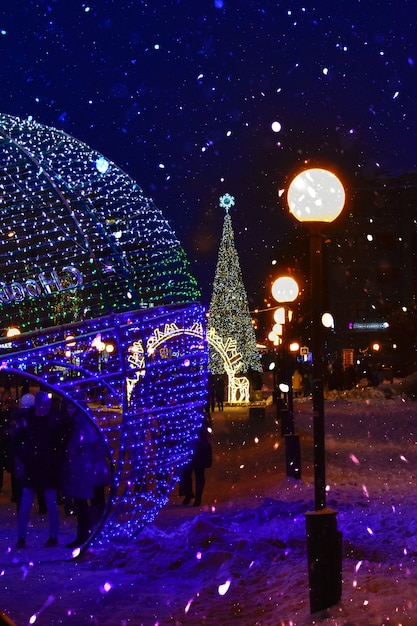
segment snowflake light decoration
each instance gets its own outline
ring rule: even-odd
[[[228,214],[229,210],[229,209],[235,205],[235,200],[234,196],[231,196],[231,195],[227,193],[220,197],[219,202],[220,207],[225,209]]]

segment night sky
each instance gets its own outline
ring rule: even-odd
[[[417,11],[415,1],[329,0],[288,1],[222,0],[167,1],[159,0],[96,0],[88,3],[75,0],[2,0],[0,12],[1,91],[0,111],[22,117],[30,115],[39,123],[59,128],[99,151],[127,172],[155,202],[169,221],[185,249],[202,289],[205,303],[210,300],[224,214],[217,201],[226,192],[236,197],[232,214],[235,237],[251,308],[261,306],[270,289],[269,276],[276,266],[270,264],[283,256],[290,240],[305,236],[288,215],[286,206],[277,193],[304,164],[332,167],[347,181],[388,171],[411,169],[417,165],[415,142],[417,135]]]

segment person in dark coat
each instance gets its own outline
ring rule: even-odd
[[[22,434],[22,430],[25,426],[30,410],[34,406],[35,398],[33,394],[27,392],[22,395],[19,404],[19,409],[13,412],[9,431],[11,466],[11,489],[12,491],[11,500],[16,503],[18,512],[20,507],[22,495],[22,486],[21,482],[23,470],[22,462],[19,456],[15,456],[20,452],[16,449],[16,444],[18,437]],[[39,502],[39,489],[36,494]],[[45,511],[47,513],[46,503],[44,503]],[[42,491],[41,496],[44,500],[44,495]]]
[[[83,411],[73,404],[69,404],[67,408],[71,420],[70,427],[70,436],[67,444],[62,471],[61,485],[63,496],[74,500],[74,506],[77,519],[77,534],[74,540],[66,545],[66,547],[75,548],[80,546],[88,540],[92,530],[92,524],[90,504],[94,504],[98,489],[103,490],[104,498],[104,487],[110,483],[110,472],[106,456],[106,448],[99,432],[89,420]]]
[[[222,376],[217,376],[215,383],[215,397],[219,411],[223,411],[224,407],[225,393],[225,385],[224,380]]]
[[[43,490],[48,510],[49,526],[49,537],[44,547],[53,547],[58,544],[59,518],[57,495],[66,432],[65,423],[61,415],[51,411],[52,405],[51,395],[44,391],[39,391],[35,396],[34,406],[28,410],[26,419],[22,421],[14,435],[14,447],[16,463],[20,468],[22,491],[22,496],[18,514],[18,535],[17,548],[24,548],[26,544],[27,529],[36,490]]]
[[[193,506],[200,506],[205,483],[205,469],[212,467],[211,421],[209,416],[206,416],[203,424],[199,432],[193,456],[190,463],[188,463],[182,471],[180,483],[180,493],[185,496],[183,503],[185,505],[189,504],[194,497]],[[195,476],[195,494],[194,496],[192,482],[193,472]]]
[[[214,412],[215,408],[216,396],[216,382],[214,376],[210,372],[209,377],[209,400],[210,408],[211,412]]]
[[[11,413],[13,401],[10,388],[10,384],[7,382],[0,394],[0,492],[3,487],[3,477],[4,471],[10,472],[10,447],[9,434],[11,417]]]

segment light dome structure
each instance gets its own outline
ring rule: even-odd
[[[11,322],[23,331],[55,325],[57,314],[55,307],[60,291],[76,292],[79,303],[79,317],[86,319],[111,313],[164,304],[195,301],[199,299],[199,291],[195,279],[191,276],[184,252],[168,223],[150,199],[146,198],[138,185],[113,163],[81,142],[56,129],[45,127],[31,120],[23,120],[0,114],[0,210],[1,214],[0,263],[2,271],[0,283],[0,308],[3,324]],[[67,308],[61,315],[60,322],[74,321],[71,317],[72,310]]]
[[[159,209],[127,174],[99,153],[61,131],[32,121],[0,114],[0,311],[5,338],[0,340],[1,376],[19,386],[22,380],[51,391],[62,407],[72,402],[101,433],[106,444],[113,477],[105,515],[97,527],[92,541],[99,542],[107,538],[128,540],[157,515],[178,480],[182,466],[188,462],[201,424],[206,400],[207,354],[204,327],[205,314],[199,302],[200,293],[181,245]],[[21,331],[6,338],[6,330],[12,327]]]

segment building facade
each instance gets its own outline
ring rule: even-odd
[[[414,368],[417,329],[415,322],[417,269],[416,252],[417,194],[417,172],[371,179],[354,180],[346,189],[346,206],[343,214],[333,226],[324,246],[328,306],[335,319],[335,330],[327,339],[329,350],[341,355],[344,349],[354,349],[355,360],[364,357],[405,372]]]

